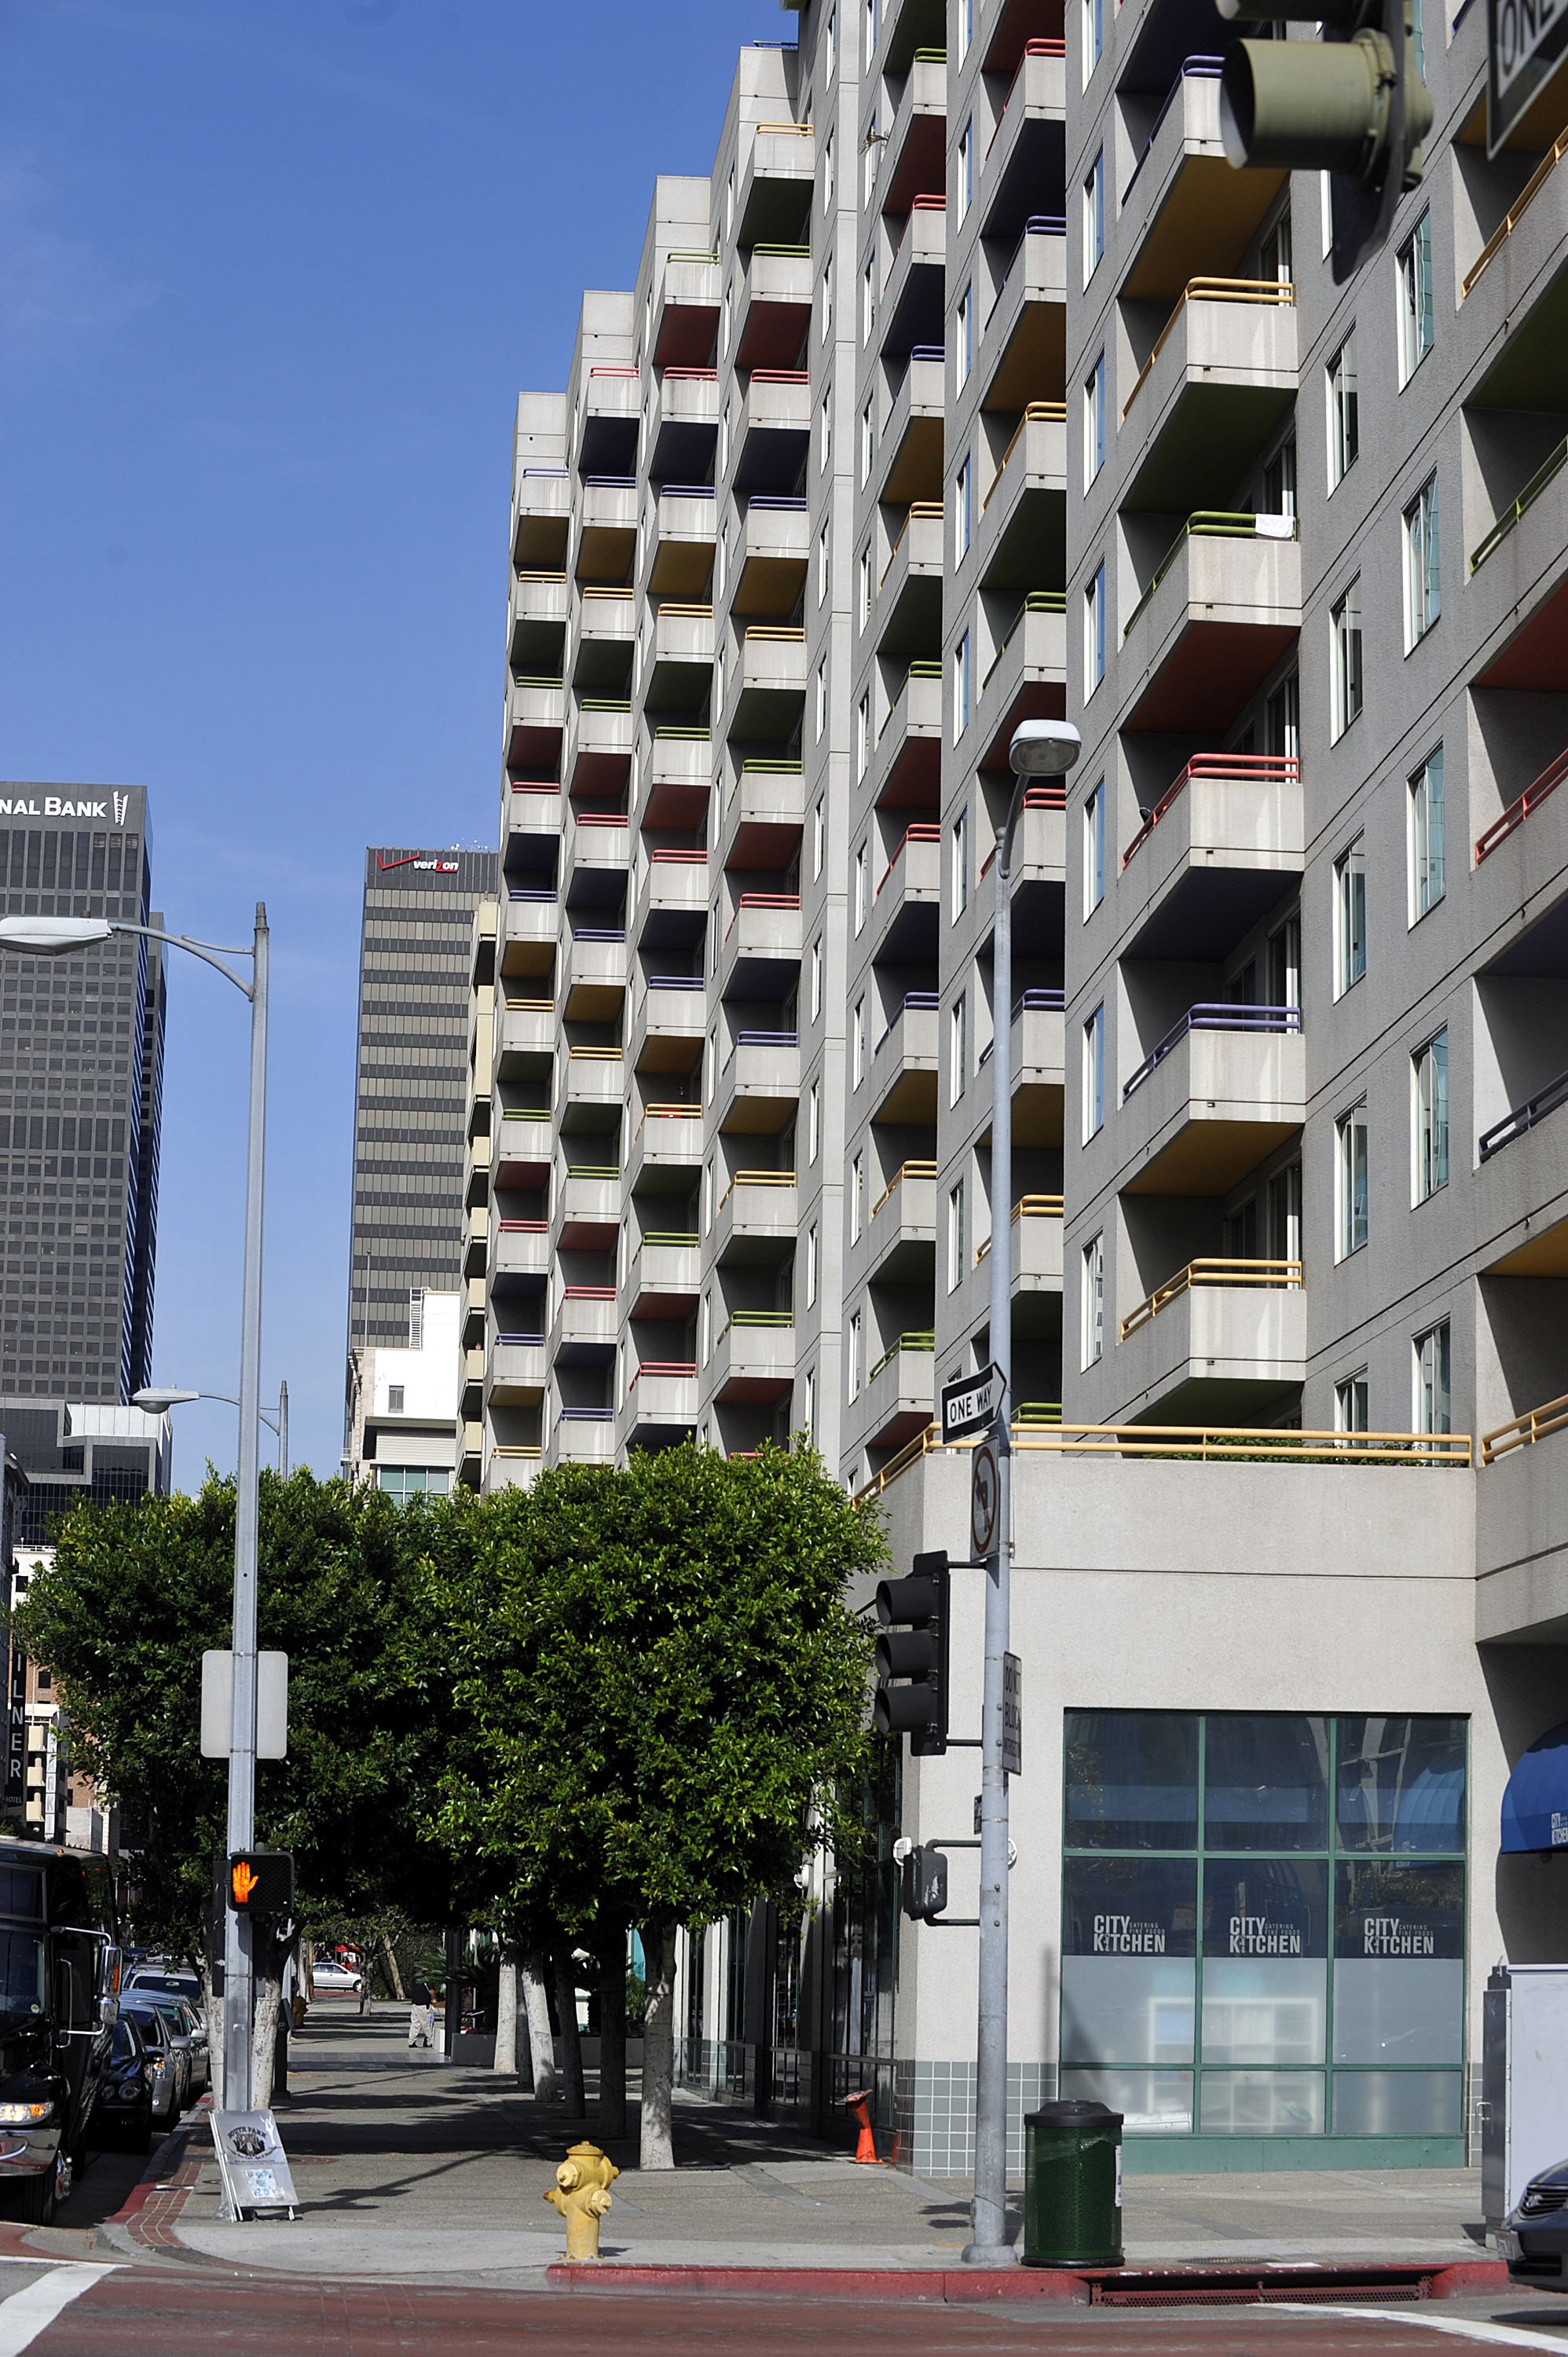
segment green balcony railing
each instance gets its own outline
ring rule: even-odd
[[[1295,520],[1290,519],[1289,533],[1273,531],[1260,536],[1257,516],[1253,513],[1204,511],[1192,513],[1156,569],[1130,616],[1122,632],[1123,643],[1191,537],[1296,538]],[[1271,525],[1286,520],[1270,518]]]
[[[868,1381],[873,1381],[904,1351],[935,1352],[935,1329],[903,1333],[897,1337],[869,1371]]]
[[[1472,575],[1514,529],[1528,510],[1542,493],[1568,462],[1568,438],[1564,438],[1530,479],[1515,500],[1498,519],[1471,556],[1469,568]]]

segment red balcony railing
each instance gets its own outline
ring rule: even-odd
[[[890,856],[886,870],[876,888],[875,898],[879,898],[882,890],[893,875],[896,867],[908,845],[912,842],[940,842],[940,828],[938,823],[918,823],[909,825]]]
[[[628,1384],[628,1391],[643,1377],[666,1377],[681,1379],[694,1379],[698,1371],[695,1362],[639,1361]]]
[[[726,930],[725,938],[733,931],[741,912],[749,909],[768,909],[797,912],[800,906],[800,894],[776,894],[761,892],[743,892],[740,897]]]
[[[1568,750],[1549,766],[1477,840],[1475,848],[1475,858],[1477,866],[1568,778]]]
[[[1190,781],[1207,780],[1270,785],[1299,781],[1300,769],[1297,758],[1219,753],[1194,756],[1146,816],[1122,857],[1123,870]]]

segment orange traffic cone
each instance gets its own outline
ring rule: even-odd
[[[854,2159],[858,2164],[879,2165],[870,2115],[871,2091],[862,2089],[843,2098],[844,2105],[857,2120],[859,2131]]]

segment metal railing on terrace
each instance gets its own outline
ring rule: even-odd
[[[650,1231],[641,1236],[632,1254],[633,1260],[645,1249],[660,1248],[695,1249],[701,1241],[695,1232]]]
[[[918,519],[934,520],[940,523],[943,516],[943,504],[940,501],[917,501],[910,504],[892,544],[886,565],[878,583],[879,589],[886,586],[902,546],[911,522]]]
[[[1066,590],[1042,589],[1027,592],[1018,613],[997,649],[996,652],[981,683],[981,694],[983,695],[996,672],[1001,665],[1015,635],[1030,615],[1039,613],[1066,614]],[[917,666],[910,665],[911,675]]]
[[[1514,530],[1522,518],[1568,463],[1568,437],[1563,438],[1525,484],[1517,497],[1498,518],[1470,557],[1469,569],[1472,576]]]
[[[1256,1287],[1273,1289],[1300,1289],[1305,1283],[1301,1260],[1201,1258],[1194,1260],[1160,1285],[1119,1324],[1122,1340],[1181,1297],[1198,1286]]]
[[[739,896],[725,934],[726,942],[744,910],[768,910],[780,912],[798,912],[800,907],[800,896],[797,894],[784,894],[747,891]]]
[[[1197,1002],[1182,1016],[1123,1084],[1122,1094],[1123,1104],[1192,1030],[1276,1034],[1298,1033],[1303,1028],[1299,1006],[1239,1004],[1229,1002]]]
[[[1037,214],[1029,217],[1014,248],[985,317],[983,331],[989,327],[1003,301],[1020,254],[1025,253],[1030,237],[1046,236],[1066,238],[1066,215]]]
[[[886,868],[875,889],[874,899],[880,898],[883,889],[893,876],[909,843],[940,843],[941,833],[940,823],[918,822],[908,825],[890,856]]]
[[[1184,59],[1161,106],[1123,189],[1121,209],[1124,210],[1133,186],[1153,148],[1166,117],[1179,98],[1187,80],[1219,80],[1225,60],[1218,55],[1192,54]]]
[[[1208,511],[1191,514],[1155,572],[1134,607],[1122,631],[1123,644],[1190,538],[1266,538],[1293,541],[1297,537],[1297,523],[1294,516]]]
[[[788,1050],[799,1048],[799,1036],[796,1030],[756,1028],[744,1028],[737,1031],[721,1071],[726,1073],[741,1049],[750,1047]]]
[[[874,1055],[878,1053],[902,1020],[904,1014],[910,1010],[936,1010],[940,1004],[940,994],[934,991],[917,991],[906,993],[889,1018],[873,1050]]]
[[[903,1333],[897,1336],[868,1371],[867,1379],[868,1384],[905,1352],[934,1353],[935,1345],[934,1329]]]
[[[1057,1194],[1033,1194],[1025,1196],[1013,1207],[1009,1223],[1016,1223],[1025,1219],[1047,1218],[1061,1220],[1064,1216],[1064,1197]],[[993,1241],[988,1237],[981,1242],[974,1254],[974,1265],[978,1265],[989,1257]],[[1027,1412],[1021,1408],[1015,1412],[1021,1416]],[[1059,1420],[1059,1403],[1057,1411]]]
[[[793,1189],[798,1181],[795,1170],[740,1170],[734,1174],[719,1198],[716,1209],[722,1211],[732,1196],[741,1188],[775,1189]]]
[[[699,1102],[675,1102],[671,1103],[650,1103],[643,1106],[637,1121],[634,1135],[640,1131],[646,1122],[652,1121],[686,1120],[701,1119],[703,1108]]]
[[[984,152],[987,157],[1003,130],[1017,83],[1025,70],[1028,59],[1041,56],[1065,58],[1065,42],[1062,38],[1036,38],[1027,40],[1009,84],[1003,106]]]
[[[1030,424],[1047,422],[1066,423],[1066,404],[1039,401],[1028,404],[999,462],[990,486],[983,499],[981,511],[983,514],[997,489],[1019,443]]]
[[[1480,1461],[1486,1467],[1516,1448],[1530,1446],[1568,1426],[1568,1394],[1528,1410],[1508,1423],[1481,1435]]]
[[[1188,281],[1171,315],[1157,338],[1121,413],[1125,420],[1165,347],[1179,323],[1187,305],[1193,301],[1219,301],[1282,307],[1294,307],[1294,293],[1292,282],[1278,280],[1246,280],[1212,277],[1197,277]]]
[[[1014,1005],[1011,1020],[1016,1021],[1025,1012],[1059,1012],[1065,1009],[1065,992],[1060,988],[1041,986],[1026,990]],[[993,1050],[993,1040],[988,1040],[977,1059],[977,1070],[983,1069],[989,1060]]]
[[[1205,780],[1269,786],[1300,781],[1300,765],[1297,757],[1221,753],[1195,755],[1151,810],[1121,856],[1123,870],[1189,783]]]
[[[732,1329],[782,1331],[792,1329],[794,1321],[791,1310],[736,1309],[731,1313],[716,1337],[716,1344],[722,1344]]]
[[[1552,794],[1568,775],[1568,750],[1550,765],[1476,842],[1475,859],[1477,866],[1537,808]]]
[[[938,1171],[937,1162],[928,1159],[909,1159],[903,1163],[894,1173],[870,1209],[869,1219],[874,1220],[906,1181],[934,1180]]]
[[[1516,226],[1568,148],[1568,130],[1562,132],[1526,184],[1498,226],[1487,242],[1477,260],[1462,282],[1461,300],[1466,299],[1498,253],[1501,251]]]
[[[639,1361],[628,1378],[627,1387],[628,1392],[643,1378],[669,1378],[682,1380],[694,1380],[697,1373],[696,1361]]]
[[[1563,1071],[1481,1135],[1478,1142],[1478,1161],[1486,1162],[1568,1102],[1568,1071]]]

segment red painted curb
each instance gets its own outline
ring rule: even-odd
[[[1510,2287],[1507,2265],[1503,2260],[1477,2259],[1474,2261],[1461,2261],[1442,2267],[1432,2276],[1427,2287],[1427,2298],[1439,2299],[1477,2296],[1498,2291],[1507,2292]]]
[[[196,2122],[179,2122],[168,2130],[151,2153],[143,2171],[121,2207],[104,2223],[121,2224],[129,2222],[141,2210],[157,2187],[159,2180],[169,2175],[182,2161]]]
[[[956,2305],[991,2299],[1048,2298],[1084,2302],[1088,2290],[1082,2277],[1061,2271],[1033,2268],[972,2270],[754,2267],[682,2266],[622,2266],[614,2262],[554,2264],[545,2271],[550,2287],[575,2290],[653,2290],[707,2293],[718,2297],[775,2294],[798,2298],[890,2299]]]

